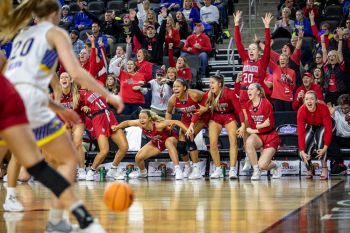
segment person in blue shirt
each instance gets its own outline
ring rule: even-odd
[[[83,12],[83,7],[88,5],[87,4],[86,2],[80,2],[82,3],[81,7],[79,4],[80,10],[80,11],[76,13],[75,17],[74,18],[74,22],[75,28],[79,30],[80,31],[90,28],[92,24],[92,20]]]
[[[182,5],[182,0],[161,0],[160,5],[161,7],[165,7],[170,11],[176,11],[180,9]]]
[[[304,32],[304,36],[311,36],[313,35],[310,22],[307,17],[304,16],[304,12],[302,10],[298,10],[296,13],[296,19],[294,22],[294,27],[295,25],[294,33],[295,31],[297,36],[299,31],[303,31]]]
[[[60,22],[59,21],[59,26],[62,28],[66,29],[68,31],[70,30],[73,24],[73,16],[69,15],[69,13],[70,7],[67,5],[63,5],[65,6],[62,6]]]
[[[99,46],[98,41],[101,40],[102,40],[105,49],[108,54],[109,48],[107,36],[101,33],[100,30],[101,29],[99,23],[97,22],[93,22],[92,24],[91,31],[92,29],[92,34],[95,38],[95,47],[98,48]],[[87,39],[87,42],[89,42],[89,39]],[[100,52],[99,50],[99,55],[101,55]]]

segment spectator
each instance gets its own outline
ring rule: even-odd
[[[95,47],[95,36],[93,35],[89,35],[88,38],[91,44],[90,61],[90,66],[89,70],[90,74],[98,80],[103,85],[105,85],[107,77],[107,57],[102,40],[98,40],[98,47]],[[101,59],[98,55],[99,52],[101,55]]]
[[[338,49],[337,51],[333,50],[327,53],[324,34],[321,37],[321,41],[323,57],[323,61],[324,65],[323,67],[325,75],[324,78],[324,85],[323,89],[325,94],[325,99],[327,103],[331,102],[332,104],[336,104],[338,97],[342,94],[346,93],[347,89],[344,82],[345,76],[345,65],[342,52],[342,39],[343,33],[342,29],[338,28],[337,33],[339,37]]]
[[[194,25],[194,23],[199,22],[200,18],[200,13],[198,8],[196,7],[194,7],[193,2],[192,0],[184,0],[183,5],[183,7],[181,11],[186,19],[186,20],[191,26],[192,29]],[[177,19],[177,16],[176,17]]]
[[[330,25],[327,23],[322,24],[321,29],[321,31],[319,32],[315,22],[315,15],[313,11],[312,10],[309,14],[310,21],[313,34],[313,35],[317,40],[317,41],[321,42],[320,36],[323,35],[324,35],[326,48],[328,48],[328,46],[329,42],[333,35],[331,34],[330,33]]]
[[[310,36],[314,35],[312,33],[310,22],[308,18],[304,16],[304,12],[302,10],[298,10],[296,13],[296,19],[294,22],[295,28],[294,32],[295,31],[298,36],[298,34],[299,31],[303,31],[304,32],[304,36]]]
[[[312,91],[308,91],[305,95],[304,102],[303,106],[299,108],[297,116],[298,139],[299,153],[301,158],[304,162],[308,172],[306,178],[308,179],[312,179],[314,174],[314,170],[313,163],[311,162],[314,158],[321,160],[322,166],[322,172],[319,180],[328,180],[327,155],[327,151],[330,144],[332,140],[332,121],[328,107],[322,102],[318,102],[316,93]]]
[[[180,34],[180,39],[182,40],[186,40],[189,35],[191,35],[192,31],[190,28],[191,28],[187,22],[185,17],[183,13],[179,11],[175,13],[177,14],[176,15],[175,20],[176,29],[178,29]],[[193,24],[193,22],[190,23]]]
[[[173,86],[173,82],[178,78],[177,75],[178,73],[176,68],[174,67],[169,67],[167,70],[166,78],[169,80],[169,85]]]
[[[197,23],[195,27],[194,34],[190,35],[186,40],[185,44],[183,48],[183,53],[182,51],[181,56],[196,55],[198,55],[200,59],[201,63],[201,69],[202,73],[206,73],[207,72],[208,62],[208,54],[212,49],[210,40],[208,36],[204,33],[203,34],[204,29],[204,25],[201,23]]]
[[[154,25],[156,30],[158,30],[163,20],[163,18],[162,14],[159,14],[157,18],[157,16],[155,12],[156,11],[150,10],[147,13],[146,21],[150,22],[149,23],[149,24]],[[163,10],[166,14],[167,16],[167,10],[166,8],[162,8],[165,10]]]
[[[89,56],[90,58],[90,54],[85,48],[83,49],[82,49],[79,55],[79,60],[81,65],[85,70],[89,71],[90,67],[90,63]]]
[[[227,4],[226,6],[225,1],[221,0],[214,0],[214,4],[213,5],[217,7],[219,11],[220,15],[220,19],[222,20],[222,24],[224,28],[227,28],[228,26],[228,19]]]
[[[314,83],[316,83],[321,89],[321,91],[324,85],[324,73],[322,68],[319,68],[317,67],[313,69],[313,73]]]
[[[151,110],[161,116],[165,115],[167,109],[168,101],[172,94],[172,88],[167,82],[165,71],[162,69],[158,69],[156,72],[156,79],[154,79],[149,82],[151,89],[152,97],[151,106]]]
[[[107,90],[115,95],[117,95],[119,91],[118,92],[117,82],[115,76],[113,74],[109,74],[106,81],[105,86]]]
[[[282,11],[282,16],[281,20],[276,21],[273,32],[275,35],[278,29],[279,31],[281,27],[282,28],[286,30],[291,34],[294,30],[295,29],[294,22],[294,21],[290,19],[291,10],[289,8],[285,7]]]
[[[217,7],[211,4],[211,0],[205,0],[203,1],[205,5],[200,10],[200,18],[201,22],[203,22],[207,24],[211,24],[214,23],[219,24],[219,11]]]
[[[164,55],[167,56],[168,54],[169,43],[173,44],[173,54],[178,57],[179,56],[181,51],[180,46],[180,37],[179,30],[176,28],[175,27],[174,20],[169,16],[167,17],[166,30],[165,38]]]
[[[311,64],[309,69],[306,70],[312,70],[316,68],[322,68],[323,66],[323,59],[322,55],[323,56],[321,51],[318,52],[317,51],[314,57],[314,61]]]
[[[304,15],[309,18],[310,18],[311,21],[311,19],[309,14],[310,14],[312,11],[314,16],[313,16],[315,21],[318,22],[319,20],[320,15],[319,8],[314,4],[314,0],[307,0],[307,4],[306,5],[303,9]]]
[[[176,68],[177,74],[176,78],[181,78],[187,81],[189,85],[189,87],[192,81],[192,73],[191,69],[187,63],[187,59],[184,57],[179,57],[176,62],[175,62],[172,50],[172,44],[170,44],[169,47],[169,62],[171,67],[175,67]]]
[[[269,66],[272,71],[273,86],[272,93],[271,97],[273,98],[273,102],[275,111],[292,111],[293,91],[295,87],[296,79],[296,75],[293,69],[288,68],[288,64],[289,60],[288,56],[282,53],[279,58],[279,65],[271,60],[270,59]]]
[[[126,52],[125,49],[121,46],[117,46],[116,51],[116,55],[110,60],[109,67],[109,73],[114,73],[114,74],[119,72],[118,69],[125,69],[126,67],[127,61],[130,59],[132,50],[131,39],[128,35],[127,40]]]
[[[279,13],[280,18],[282,16],[283,18],[283,11],[285,8],[289,8],[290,12],[290,18],[294,20],[296,16],[296,8],[294,4],[294,0],[285,0],[285,2],[280,9],[281,9]]]
[[[294,111],[298,111],[299,108],[303,105],[304,101],[305,93],[310,90],[314,91],[316,93],[318,101],[319,100],[324,100],[323,95],[321,88],[317,84],[313,82],[313,76],[311,73],[307,72],[306,71],[303,75],[302,82],[303,80],[303,85],[302,85],[297,89],[295,93],[294,98],[292,105]]]
[[[65,6],[62,6],[60,22],[59,21],[59,25],[62,29],[63,28],[68,31],[73,25],[73,16],[69,15],[69,13],[70,7],[67,5],[63,5]]]
[[[329,149],[329,154],[334,155],[334,157],[331,162],[331,174],[335,174],[338,175],[346,173],[346,168],[344,165],[343,157],[342,159],[341,154],[340,148],[350,148],[349,144],[350,140],[350,98],[349,94],[344,94],[338,97],[338,106],[335,107],[331,105],[328,105],[330,112],[335,123],[336,132],[333,136],[331,145]]]
[[[101,28],[98,22],[94,22],[92,25],[91,30],[92,28],[92,34],[94,37],[95,47],[98,47],[99,41],[102,41],[104,47],[106,51],[109,51],[109,47],[108,42],[106,35],[102,34],[100,31]]]
[[[139,21],[139,27],[142,28],[144,23],[145,22],[147,18],[147,14],[150,9],[150,4],[149,0],[145,0],[143,1],[139,1],[139,3],[137,5],[138,10],[137,15],[137,17]]]
[[[78,5],[80,9],[80,11],[76,13],[75,17],[74,18],[74,22],[75,28],[81,31],[85,29],[89,29],[90,28],[92,24],[92,20],[84,13],[84,8],[87,7],[87,3],[85,1],[79,2],[81,1],[78,1]]]
[[[138,72],[143,74],[146,82],[148,82],[153,79],[153,65],[150,61],[149,63],[150,56],[147,50],[143,49],[139,49],[137,52],[136,56],[137,62],[136,60],[135,64],[138,69]]]
[[[83,41],[79,39],[79,32],[76,30],[72,30],[70,33],[70,37],[72,41],[73,50],[76,55],[78,56],[80,52],[84,47],[84,43]]]
[[[123,32],[121,36],[120,35],[120,40],[118,41],[123,42],[124,42],[128,35],[129,36],[132,38],[133,38],[132,27],[132,25],[129,14],[125,14],[123,17],[122,32]]]
[[[350,21],[350,11],[348,10],[342,17],[342,19],[339,25],[341,26],[339,27],[347,27],[347,23],[349,19]],[[350,28],[350,23],[348,23],[349,25]]]
[[[182,4],[182,0],[161,0],[160,4],[161,6],[166,8],[170,11],[176,11],[180,9]]]
[[[147,94],[147,89],[141,87],[145,84],[144,75],[136,71],[136,65],[134,61],[130,60],[127,63],[125,71],[120,68],[120,74],[116,73],[116,77],[120,80],[120,95],[123,101],[125,106],[123,114],[128,115],[132,114],[134,112],[141,106],[145,103],[144,94]]]
[[[163,62],[163,46],[165,39],[165,31],[167,20],[166,21],[167,13],[167,12],[163,10],[161,14],[162,15],[164,19],[161,26],[160,30],[158,34],[156,32],[155,26],[150,24],[147,28],[146,35],[143,34],[138,26],[138,20],[136,16],[136,12],[134,10],[130,10],[130,16],[132,23],[132,28],[135,35],[137,39],[140,43],[142,48],[147,50],[150,54],[150,62],[160,64],[164,63]]]

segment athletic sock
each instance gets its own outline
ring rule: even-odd
[[[112,164],[111,167],[111,169],[118,169],[118,166],[116,166]]]
[[[70,209],[72,213],[76,218],[78,222],[81,229],[84,229],[88,227],[92,222],[93,224],[93,218],[91,215],[84,206],[81,201],[78,201],[71,206]]]
[[[6,200],[10,198],[10,196],[16,196],[16,188],[14,187],[7,187]]]
[[[258,165],[254,165],[253,168],[255,170],[260,170]]]
[[[52,208],[49,210],[49,214],[48,221],[55,225],[59,223],[63,218],[63,211],[65,210],[61,209]]]

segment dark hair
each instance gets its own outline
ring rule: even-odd
[[[176,82],[180,82],[185,88],[186,86],[186,90],[188,90],[189,86],[188,87],[188,82],[185,80],[181,78],[177,78],[174,82],[175,83]]]
[[[286,43],[288,44],[284,44],[290,49],[292,55],[292,53],[293,53],[295,48],[291,43]]]
[[[148,51],[149,50],[143,49],[142,48],[137,51],[141,51],[140,50],[143,52],[144,58],[145,61],[149,61],[150,57],[150,55]]]
[[[338,105],[350,105],[350,95],[348,94],[342,94],[344,95],[340,95],[337,101],[338,103]]]
[[[106,13],[111,14],[113,13],[113,10],[106,10],[105,14]]]

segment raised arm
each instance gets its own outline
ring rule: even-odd
[[[327,51],[325,42],[325,38],[324,34],[320,36],[321,40],[321,45],[322,49],[323,63],[325,64],[327,61]]]
[[[264,18],[262,18],[263,24],[264,22],[265,32],[265,45],[263,54],[262,58],[261,58],[264,63],[264,67],[261,69],[266,69],[268,65],[270,59],[271,43],[270,28],[270,24],[273,18],[272,14],[270,13],[266,13]]]
[[[174,94],[169,98],[168,103],[167,110],[165,115],[165,119],[167,120],[171,120],[172,118],[172,114],[175,106],[176,96]]]
[[[338,47],[337,54],[338,52],[339,63],[342,63],[344,60],[342,49],[343,39],[343,32],[342,28],[337,28],[337,30],[336,30],[339,37]]]
[[[128,120],[124,121],[120,123],[117,124],[119,125],[112,125],[111,128],[113,131],[116,131],[120,129],[125,129],[125,128],[134,126],[137,127],[141,127],[141,125],[139,121],[140,120]]]
[[[240,11],[236,11],[236,14],[233,14],[235,27],[234,28],[234,36],[236,44],[237,49],[240,57],[241,57],[242,61],[248,60],[249,58],[247,53],[244,48],[244,46],[242,42],[239,25],[240,18],[241,20],[242,12]]]

